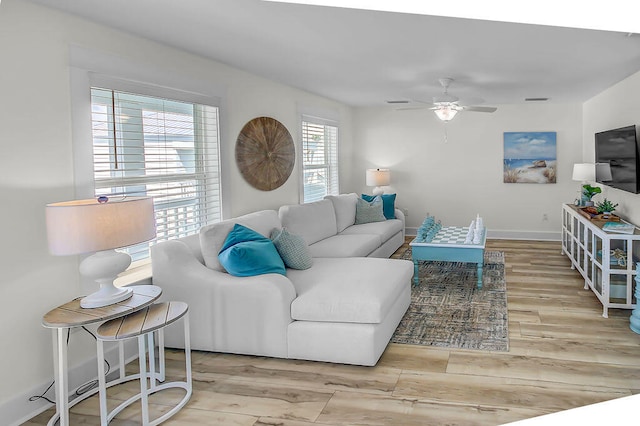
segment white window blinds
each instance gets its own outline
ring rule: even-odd
[[[325,195],[335,195],[339,193],[338,167],[338,130],[337,123],[313,117],[303,115],[302,120],[303,194],[303,203],[321,200]]]
[[[214,107],[99,88],[91,88],[95,196],[105,195],[110,197],[133,196],[149,196],[154,198],[158,241],[182,237],[197,232],[202,225],[221,220],[221,212],[218,137],[218,108]],[[126,249],[135,261],[149,256],[149,248],[153,241],[134,246]]]

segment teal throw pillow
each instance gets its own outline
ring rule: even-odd
[[[289,233],[285,228],[280,229],[274,229],[271,235],[271,239],[284,263],[288,267],[294,269],[302,270],[310,268],[312,265],[312,255],[306,242],[300,235]]]
[[[383,204],[381,198],[375,196],[371,203],[359,197],[356,204],[356,208],[355,225],[360,224],[385,221],[386,219],[383,213]]]
[[[233,229],[227,236],[222,248],[218,255],[219,262],[229,274],[240,277],[252,276],[271,273],[286,274],[285,266],[272,241],[255,231],[240,224],[235,224]]]
[[[384,215],[386,219],[395,219],[395,206],[396,194],[382,194],[383,210]],[[377,196],[362,194],[361,197],[366,201],[371,202]]]

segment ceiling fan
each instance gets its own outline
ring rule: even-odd
[[[453,78],[440,78],[439,81],[443,88],[443,92],[441,95],[433,97],[432,107],[414,107],[398,108],[399,110],[406,109],[418,109],[427,108],[434,111],[434,112],[439,119],[445,122],[452,120],[459,111],[466,111],[492,113],[496,111],[497,107],[477,106],[469,106],[461,105],[457,102],[459,98],[448,93],[448,88],[454,80]],[[416,102],[427,103],[421,101]],[[393,103],[401,103],[399,102],[392,102]]]

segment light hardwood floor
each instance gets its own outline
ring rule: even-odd
[[[510,352],[488,352],[465,350],[446,350],[420,346],[390,344],[376,367],[365,367],[199,352],[193,352],[194,394],[185,408],[164,424],[169,425],[273,425],[290,426],[337,425],[495,425],[634,394],[640,392],[640,336],[629,330],[629,310],[610,310],[608,320],[601,317],[602,307],[592,292],[583,289],[584,281],[561,253],[560,242],[489,240],[486,249],[505,251],[510,343]],[[72,408],[71,424],[99,425],[97,395]],[[133,382],[109,390],[110,407],[135,392],[137,384]],[[139,410],[135,403],[110,424],[117,425],[139,425]],[[152,399],[155,414],[166,411],[173,397],[176,401],[183,394],[167,392]],[[179,375],[183,368],[181,352],[169,352],[168,373]],[[43,426],[52,414],[51,410],[24,424]]]

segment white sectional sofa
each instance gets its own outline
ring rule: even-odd
[[[184,301],[189,304],[191,319],[191,344],[193,349],[220,352],[365,365],[375,365],[409,305],[413,265],[411,261],[387,259],[404,242],[404,215],[396,209],[396,218],[379,222],[354,225],[357,194],[344,194],[313,203],[283,206],[278,210],[263,210],[203,227],[199,234],[156,244],[152,249],[153,283],[163,288],[163,299]],[[218,261],[217,256],[227,235],[237,222],[269,238],[273,229],[285,229],[303,237],[313,256],[313,266],[304,270],[286,269],[286,275],[270,274],[239,278],[228,274]],[[184,340],[177,328],[166,336],[166,346],[179,348]]]

